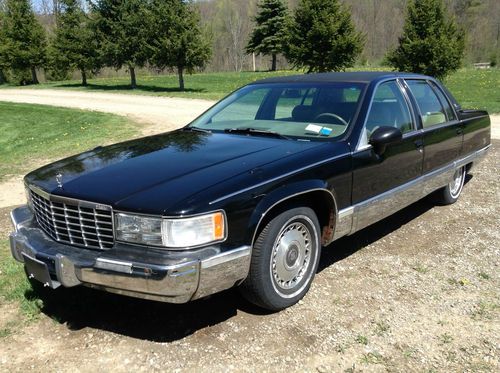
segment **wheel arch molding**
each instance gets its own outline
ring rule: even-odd
[[[282,212],[291,208],[302,206],[310,207],[316,214],[320,223],[321,233],[321,243],[324,245],[329,243],[333,240],[334,229],[337,218],[338,210],[337,199],[334,190],[327,185],[324,180],[308,180],[284,185],[277,188],[263,198],[258,204],[254,210],[250,218],[247,231],[249,235],[247,241],[254,245],[257,235],[273,217]]]

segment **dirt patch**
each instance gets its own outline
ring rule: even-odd
[[[236,291],[232,290],[187,305],[172,305],[127,298],[83,288],[64,289],[46,294],[41,320],[0,339],[0,371],[32,370],[41,371],[144,371],[148,370],[255,371],[500,371],[500,228],[500,194],[499,173],[500,141],[494,141],[489,156],[473,172],[459,201],[452,206],[438,207],[425,199],[350,237],[343,238],[323,251],[320,268],[310,292],[298,305],[279,313],[267,314],[243,301]]]
[[[498,115],[490,115],[492,131],[491,132],[491,137],[494,139],[500,139],[500,115],[496,114]]]
[[[0,208],[16,205],[24,203],[25,199],[24,189],[23,187],[22,176],[17,176],[2,183],[0,183]]]

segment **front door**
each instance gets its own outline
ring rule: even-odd
[[[402,186],[422,176],[423,150],[422,134],[417,129],[415,118],[408,99],[399,82],[394,80],[381,83],[375,90],[370,108],[364,127],[361,140],[353,154],[353,188],[352,201],[354,206],[358,205],[360,209],[354,229],[358,230],[392,213],[408,204],[407,198],[391,198],[397,195]],[[378,155],[368,143],[371,132],[382,126],[391,126],[399,128],[403,134],[402,141],[388,146],[383,154]]]

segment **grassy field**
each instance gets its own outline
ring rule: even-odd
[[[71,81],[53,82],[27,87],[40,89],[49,88],[84,90],[92,91],[113,92],[148,95],[209,99],[219,99],[241,86],[262,78],[277,76],[298,74],[294,71],[280,71],[276,72],[232,72],[195,74],[186,76],[186,91],[178,91],[177,86],[177,75],[149,76],[138,76],[138,87],[133,90],[129,88],[129,77],[115,78],[90,79],[87,87],[81,86],[79,81]],[[485,108],[491,113],[500,113],[500,69],[490,69],[480,70],[467,68],[462,69],[445,79],[446,85],[464,107],[473,108]]]
[[[500,113],[500,69],[485,69],[481,70],[475,69],[462,69],[445,79],[444,82],[452,93],[464,108],[479,108],[488,110],[491,113]]]
[[[0,128],[2,132],[0,139],[0,181],[10,175],[14,175],[26,172],[32,165],[35,159],[38,165],[41,159],[48,160],[83,151],[98,145],[128,138],[137,133],[133,123],[122,117],[108,114],[38,105],[6,103],[0,101]]]

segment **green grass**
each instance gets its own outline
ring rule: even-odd
[[[0,127],[2,135],[0,139],[0,181],[10,175],[14,175],[26,172],[42,163],[71,154],[78,153],[104,143],[114,142],[128,138],[137,133],[134,124],[127,119],[116,115],[38,105],[6,103],[0,101]]]
[[[130,89],[128,76],[117,78],[108,78],[90,79],[87,87],[81,86],[80,81],[75,80],[71,81],[51,82],[34,86],[27,86],[27,88],[36,88],[40,89],[49,88],[89,91],[116,92],[134,94],[207,99],[214,100],[220,99],[237,88],[256,80],[269,77],[296,74],[302,73],[295,71],[280,71],[276,72],[237,72],[205,73],[186,75],[186,91],[179,91],[177,87],[177,75],[143,76],[138,76],[138,86],[135,90]],[[488,69],[480,70],[469,68],[463,68],[445,79],[445,83],[464,108],[480,108],[485,109],[492,113],[500,113],[500,69]],[[368,68],[362,67],[349,70],[384,70],[384,68]]]
[[[444,83],[464,108],[473,108],[486,109],[490,113],[500,113],[500,69],[496,68],[492,69],[462,69],[445,79]]]
[[[6,302],[19,302],[21,311],[26,320],[33,320],[37,318],[40,312],[43,303],[33,290],[24,272],[23,265],[15,261],[12,257],[10,253],[9,245],[7,239],[0,241],[0,304]],[[8,324],[0,331],[0,335],[7,336],[12,329]]]
[[[205,73],[186,75],[185,79],[186,91],[179,91],[178,84],[177,75],[143,76],[138,76],[137,81],[138,86],[135,90],[130,88],[130,80],[128,76],[117,78],[108,78],[88,79],[88,86],[82,86],[80,80],[75,80],[56,82],[51,82],[38,85],[34,85],[26,86],[26,88],[56,88],[85,91],[95,91],[161,96],[208,99],[209,100],[218,100],[240,87],[256,80],[269,77],[296,74],[299,72],[287,71],[280,71],[278,72],[239,72]]]

